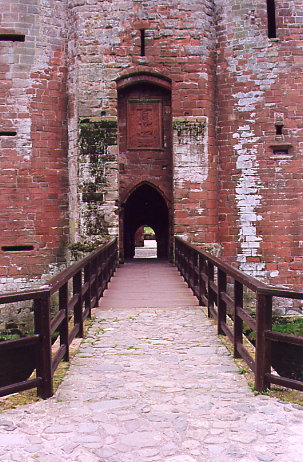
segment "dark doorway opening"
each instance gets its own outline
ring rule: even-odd
[[[158,190],[151,185],[145,183],[139,186],[133,191],[127,200],[124,205],[123,233],[124,249],[124,259],[132,259],[135,255],[135,236],[138,229],[142,226],[147,226],[153,229],[155,234],[155,239],[157,243],[157,258],[168,259],[169,253],[169,211],[165,200]]]

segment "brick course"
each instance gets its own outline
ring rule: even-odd
[[[5,291],[22,288],[40,283],[42,275],[46,277],[65,261],[65,252],[67,237],[67,176],[66,71],[65,61],[66,45],[63,26],[65,19],[64,2],[54,0],[38,7],[35,2],[23,0],[8,3],[1,1],[1,24],[0,33],[25,34],[25,42],[9,41],[0,41],[1,50],[0,65],[3,84],[0,91],[1,110],[0,119],[0,131],[16,130],[16,136],[0,136],[1,162],[1,203],[0,220],[1,232],[0,267],[0,289]],[[32,246],[34,250],[20,251],[2,251],[4,246]]]
[[[274,283],[287,284],[299,287],[302,282],[299,272],[295,270],[294,258],[302,258],[300,231],[302,220],[302,165],[300,158],[302,147],[302,81],[297,73],[302,63],[302,47],[303,29],[298,25],[303,14],[303,8],[300,2],[287,2],[291,9],[285,8],[285,2],[276,2],[277,39],[269,39],[267,35],[267,21],[266,2],[258,2],[254,5],[249,1],[241,1],[241,10],[237,1],[217,1],[217,11],[219,19],[217,85],[218,90],[217,109],[218,113],[219,177],[220,200],[219,211],[220,235],[219,240],[223,247],[223,256],[232,263],[238,260],[240,269]],[[279,123],[283,125],[282,134],[276,134],[276,127]]]
[[[8,3],[0,0],[2,7],[0,33],[25,34],[25,42],[1,42],[0,73],[1,78],[0,101],[0,123],[2,131],[16,131],[16,136],[0,136],[2,173],[1,178],[0,218],[2,233],[1,245],[33,245],[35,249],[20,253],[0,251],[2,288],[23,287],[57,270],[66,257],[67,244],[92,246],[119,234],[119,215],[124,198],[142,181],[151,182],[166,199],[169,207],[171,232],[183,236],[192,242],[220,252],[224,259],[250,274],[272,282],[299,287],[302,283],[302,163],[300,157],[303,145],[302,39],[303,6],[299,0],[277,1],[277,38],[268,38],[266,2],[246,0],[140,1],[53,0],[43,3],[33,0],[18,0]],[[118,106],[118,83],[130,76],[139,80],[145,73],[170,82],[171,130],[168,123],[164,131],[171,139],[171,147],[158,156],[150,156],[141,172],[138,157],[126,149]],[[142,54],[141,32],[144,28],[145,48]]]

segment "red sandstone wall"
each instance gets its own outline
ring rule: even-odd
[[[75,239],[87,239],[77,224],[81,223],[81,214],[88,214],[87,206],[81,202],[81,192],[77,191],[76,184],[83,182],[85,178],[77,178],[77,117],[94,121],[117,117],[117,92],[116,79],[134,72],[155,72],[172,80],[172,111],[174,134],[173,156],[174,168],[174,232],[189,238],[193,243],[217,242],[216,195],[216,155],[214,137],[214,57],[215,49],[213,19],[213,0],[197,0],[190,2],[185,0],[162,3],[157,1],[139,2],[129,0],[122,2],[98,2],[99,8],[83,0],[70,2],[71,31],[69,92],[71,99],[71,121],[70,144],[73,148],[72,155],[73,161],[70,182],[78,199],[71,208],[71,215],[75,225]],[[106,212],[106,218],[111,225],[110,233],[117,234],[114,224],[118,226],[116,202],[119,198],[118,189],[114,183],[111,189],[108,184],[104,189],[105,203],[101,206]],[[140,29],[145,29],[145,56],[141,56]],[[199,131],[198,144],[193,133]],[[117,170],[120,156],[116,155]],[[115,169],[112,162],[111,172]],[[156,186],[161,187],[160,181]]]
[[[25,34],[25,41],[0,41],[0,68],[1,76],[0,99],[1,103],[0,120],[0,131],[16,131],[16,136],[0,136],[1,168],[0,178],[1,190],[0,225],[1,232],[0,249],[0,289],[5,291],[32,286],[43,275],[56,270],[57,266],[64,261],[64,249],[67,239],[67,187],[66,142],[66,109],[65,20],[65,1],[53,0],[45,3],[22,0],[7,1],[1,0],[1,23],[0,34]],[[32,246],[34,250],[4,250],[8,246],[25,246]]]
[[[269,280],[273,283],[291,284],[295,286],[302,284],[302,248],[302,196],[303,98],[302,70],[303,6],[301,1],[276,1],[277,29],[277,39],[268,39],[266,2],[255,2],[243,0],[239,9],[239,1],[218,0],[218,40],[217,97],[220,191],[219,223],[220,239],[224,250],[223,257],[233,263],[238,260],[240,268],[246,272]],[[283,124],[282,134],[276,135],[277,124]]]
[[[69,130],[69,200],[72,241],[88,241],[118,235],[119,164],[123,156],[123,144],[117,150],[117,78],[136,72],[155,72],[172,80],[173,175],[172,182],[174,197],[173,231],[199,244],[219,242],[223,247],[224,258],[249,273],[278,283],[298,285],[302,282],[302,161],[302,71],[303,5],[299,0],[277,2],[277,39],[268,39],[266,2],[238,1],[217,0],[215,10],[212,0],[179,1],[163,4],[157,1],[91,2],[87,0],[70,0],[67,18],[64,0],[50,0],[46,3],[23,0],[9,2],[1,0],[1,33],[25,34],[25,42],[0,42],[1,102],[0,131],[16,131],[16,136],[0,136],[1,162],[1,192],[0,223],[1,229],[0,276],[6,290],[24,286],[55,268],[63,259],[67,239],[66,72],[68,66]],[[3,251],[4,246],[32,245],[34,250],[17,252]],[[145,56],[141,56],[140,29],[145,29]],[[140,173],[133,171],[127,180],[133,185]],[[156,187],[170,189],[162,184],[160,174],[154,180]],[[94,156],[95,148],[102,153],[101,163]],[[276,134],[276,125],[283,125],[282,134]],[[93,202],[85,202],[84,197],[93,196]],[[215,47],[217,43],[217,69],[215,65]],[[220,153],[217,159],[216,136]],[[89,145],[82,133],[90,137]],[[219,203],[219,236],[217,213]],[[82,142],[86,149],[78,151]],[[215,90],[217,104],[215,121]],[[68,32],[68,52],[65,46]]]
[[[119,132],[120,136],[119,143],[119,169],[120,173],[119,177],[120,197],[123,202],[133,189],[139,184],[144,181],[154,184],[159,188],[168,202],[169,206],[172,207],[172,151],[171,128],[171,100],[169,91],[160,88],[148,87],[148,91],[143,84],[143,90],[151,100],[157,100],[160,107],[162,102],[161,112],[164,114],[162,122],[162,115],[157,114],[158,110],[150,119],[150,122],[155,124],[153,136],[157,139],[151,141],[162,146],[162,139],[165,138],[163,145],[163,149],[152,149],[147,150],[133,149],[128,149],[127,142],[128,136],[136,137],[140,120],[132,120],[127,119],[127,107],[129,100],[142,97],[142,83],[140,88],[131,86],[120,92],[119,111],[119,115],[120,127]],[[131,125],[131,121],[133,125],[127,129],[127,125]]]

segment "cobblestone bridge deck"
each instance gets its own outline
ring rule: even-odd
[[[57,392],[51,399],[11,410],[0,415],[0,461],[5,462],[11,461],[74,462],[143,462],[147,461],[168,462],[251,462],[256,461],[303,462],[303,412],[301,407],[252,393],[225,348],[216,336],[210,322],[173,266],[155,261],[146,262],[138,260],[119,268],[96,312],[96,318],[87,338],[83,341],[78,354],[73,359],[69,373]]]

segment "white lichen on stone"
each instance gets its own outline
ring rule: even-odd
[[[190,182],[196,184],[201,184],[201,188],[208,175],[208,170],[207,121],[207,117],[188,117],[184,118],[174,118],[173,123],[173,135],[174,157],[174,183],[180,187],[186,182]]]
[[[239,213],[239,240],[242,252],[237,258],[241,270],[255,276],[263,276],[263,271],[265,267],[265,263],[251,262],[247,262],[247,257],[258,256],[260,245],[262,238],[257,232],[257,224],[262,218],[256,211],[261,202],[262,197],[259,192],[261,183],[258,173],[257,150],[254,146],[260,140],[255,135],[253,130],[249,130],[249,125],[239,126],[237,134],[237,143],[234,147],[237,153],[237,158],[236,167],[241,173],[236,188],[236,201]]]
[[[235,76],[235,80],[240,83],[253,80],[255,90],[240,91],[233,93],[236,109],[241,115],[242,122],[233,134],[235,142],[234,149],[237,155],[236,166],[240,173],[236,189],[236,202],[239,218],[238,223],[239,227],[238,238],[242,252],[236,257],[241,270],[256,277],[262,277],[266,276],[264,263],[256,261],[248,261],[247,257],[256,257],[261,255],[260,248],[262,236],[258,230],[257,224],[263,219],[258,212],[262,199],[261,189],[262,185],[259,174],[258,149],[262,142],[261,138],[255,132],[256,122],[258,114],[257,110],[264,97],[264,92],[274,84],[278,76],[284,69],[284,64],[278,61],[270,62],[267,57],[276,57],[278,52],[266,38],[255,28],[250,28],[250,34],[241,37],[241,46],[245,49],[255,48],[255,52],[250,54],[244,72],[241,62],[243,55],[243,50],[232,53],[227,57],[228,69]],[[235,30],[243,31],[243,18],[239,11],[239,15],[234,15]],[[236,37],[230,45],[236,47],[240,37]],[[251,18],[247,17],[245,21],[249,22]]]

